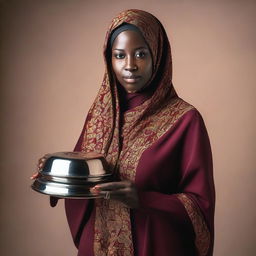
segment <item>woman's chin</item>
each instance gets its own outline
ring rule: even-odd
[[[135,84],[129,84],[125,86],[123,86],[126,92],[129,93],[135,93],[139,91],[144,87],[140,86],[139,86]]]
[[[136,90],[126,90],[127,93],[136,93],[138,91]]]
[[[125,86],[124,88],[127,93],[136,93],[139,89],[137,87],[133,86]]]

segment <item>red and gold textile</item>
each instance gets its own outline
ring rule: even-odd
[[[157,250],[163,250],[159,255],[186,255],[180,250],[186,250],[187,255],[210,256],[212,249],[213,221],[213,206],[209,207],[204,211],[205,204],[214,204],[214,190],[211,172],[211,157],[207,134],[204,126],[194,107],[184,101],[177,96],[172,84],[172,62],[170,46],[165,30],[159,21],[152,15],[143,11],[132,9],[123,12],[113,19],[107,32],[104,47],[104,53],[106,68],[103,81],[98,94],[87,116],[83,130],[75,150],[87,152],[96,152],[104,154],[111,168],[121,180],[128,179],[134,182],[138,190],[141,205],[140,209],[132,210],[117,201],[100,199],[96,199],[90,210],[90,216],[87,215],[89,202],[85,200],[76,201],[72,200],[66,200],[66,207],[67,215],[72,234],[81,256],[131,256],[135,255],[142,256],[157,255]],[[138,27],[142,33],[151,51],[153,62],[153,73],[149,87],[152,92],[148,98],[139,105],[123,113],[120,109],[120,96],[117,82],[113,74],[109,60],[109,39],[112,31],[123,23],[129,23]],[[203,163],[207,162],[209,174],[202,174],[203,168],[198,168],[200,173],[193,169],[190,175],[188,168],[193,162],[186,147],[183,148],[183,143],[189,144],[192,137],[185,136],[190,132],[190,126],[196,129],[195,134],[202,132],[204,137],[197,139],[205,141],[207,150]],[[204,183],[209,175],[210,187],[201,193],[197,191],[197,184],[200,179]],[[182,239],[189,242],[190,249],[183,249]],[[200,143],[194,146],[192,150],[200,152]],[[195,157],[197,164],[201,164],[200,155]],[[153,239],[151,229],[160,239]],[[195,183],[191,182],[191,177],[198,176]],[[176,231],[176,224],[180,222],[180,231]],[[184,230],[183,238],[178,234]],[[167,238],[168,234],[173,242],[169,242]],[[166,221],[167,225],[161,224],[161,221]],[[149,162],[155,159],[149,167]],[[164,230],[169,226],[170,230]],[[186,155],[183,160],[182,154]],[[208,203],[208,194],[210,198]]]
[[[165,111],[169,112],[172,111],[170,105],[173,99],[176,94],[173,88],[171,80],[172,76],[172,70],[171,53],[167,37],[158,20],[153,16],[146,12],[135,10],[129,10],[119,14],[118,17],[114,18],[108,30],[104,46],[104,50],[107,67],[102,86],[98,95],[93,105],[88,114],[87,120],[85,125],[82,150],[86,152],[95,151],[104,154],[110,164],[112,169],[116,168],[121,179],[128,179],[133,180],[135,175],[136,165],[143,150],[157,139],[156,132],[159,128],[158,123],[154,121],[153,114],[157,112],[163,115],[160,111],[165,106]],[[124,134],[120,134],[120,110],[118,100],[117,85],[108,61],[108,50],[109,38],[112,31],[124,22],[136,25],[141,31],[150,48],[153,60],[153,75],[150,82],[157,85],[157,90],[150,100],[140,106],[139,110],[129,120],[133,125],[126,125],[123,129]],[[131,233],[129,209],[117,202],[100,200],[96,200],[95,244],[95,253],[100,256],[105,254],[107,250],[109,255],[132,255],[133,246]],[[173,121],[183,114],[184,110],[178,112],[170,119],[167,115],[168,120],[161,130],[162,134],[168,129]],[[124,137],[123,144],[126,150],[120,149],[120,136]],[[139,152],[132,152],[131,144],[137,148],[140,148]],[[129,165],[122,168],[117,166],[118,162]],[[150,115],[150,121],[146,119],[148,111]],[[152,133],[149,137],[146,133],[150,131]],[[154,102],[154,107],[152,110],[152,102]],[[111,221],[114,217],[117,221]]]

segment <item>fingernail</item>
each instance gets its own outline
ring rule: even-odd
[[[96,188],[95,190],[95,187],[91,188],[90,187],[90,192],[96,194],[100,193],[99,192]]]

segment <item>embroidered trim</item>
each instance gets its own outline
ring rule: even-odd
[[[97,256],[132,256],[134,253],[132,243],[132,239],[130,217],[130,210],[118,201],[99,199],[95,201],[96,203],[97,216],[95,226],[95,233],[94,250]]]
[[[90,110],[87,117],[85,130],[84,137],[82,145],[82,151],[87,152],[92,151],[105,154],[104,149],[108,142],[109,138],[103,135],[110,134],[113,127],[110,125],[113,119],[113,111],[114,110],[110,109],[112,105],[111,100],[111,95],[109,87],[109,79],[106,73],[103,82],[103,84],[97,96],[98,101],[95,101]]]
[[[190,218],[196,235],[195,242],[199,255],[200,256],[206,256],[210,245],[210,233],[202,215],[200,211],[200,210],[186,194],[182,193],[181,194],[177,194],[178,199],[181,201],[185,208]]]
[[[189,110],[193,109],[193,107],[179,98],[176,98],[162,111],[141,123],[133,129],[130,129],[142,113],[149,101],[137,107],[134,111],[130,111],[125,114],[124,121],[124,125],[122,130],[122,134],[124,138],[123,144],[123,148],[120,154],[118,167],[121,180],[122,179],[128,179],[134,181],[137,167],[140,158],[143,152],[161,137],[165,133],[169,130],[176,121]],[[133,255],[132,236],[129,209],[121,203],[116,201],[96,200],[95,240],[94,244],[94,248],[96,255],[103,256],[125,255],[129,256]],[[118,139],[114,136],[109,152],[108,161],[112,161],[117,152],[116,144]],[[115,253],[112,253],[112,248]]]
[[[137,113],[131,112],[127,112],[124,118],[125,121],[123,126],[122,135],[124,139],[124,147],[120,155],[120,170],[121,178],[126,179],[135,180],[135,175],[136,169],[140,158],[143,152],[155,142],[171,128],[176,121],[188,111],[195,108],[179,98],[176,98],[160,113],[153,116],[140,125],[136,126],[133,130],[128,129],[133,126],[141,112],[142,106],[139,106]]]

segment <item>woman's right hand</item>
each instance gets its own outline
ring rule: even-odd
[[[45,162],[47,158],[47,154],[45,155],[38,160],[37,167],[37,172],[36,172],[29,178],[33,180],[39,177],[40,176],[40,172],[38,172],[42,169],[43,169]]]

